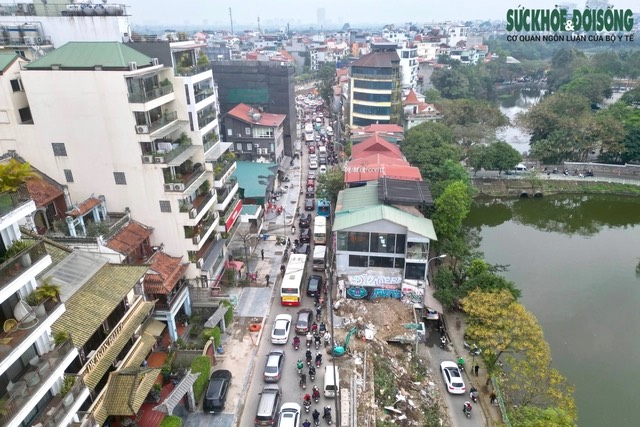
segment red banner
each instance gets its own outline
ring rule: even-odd
[[[239,200],[231,215],[230,215],[225,224],[225,228],[227,232],[232,228],[239,215],[241,210],[243,206],[242,200]]]

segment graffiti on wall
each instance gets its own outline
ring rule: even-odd
[[[348,275],[347,280],[350,286],[373,287],[378,287],[385,288],[389,286],[395,288],[402,283],[402,277],[398,277],[382,276],[366,274],[362,274],[358,275]]]

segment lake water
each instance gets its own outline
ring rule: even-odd
[[[530,135],[525,131],[515,125],[515,119],[518,114],[525,111],[532,106],[539,102],[543,94],[540,90],[533,88],[523,90],[519,89],[504,90],[499,102],[499,108],[502,113],[510,119],[512,125],[499,129],[496,134],[497,139],[505,141],[521,153],[529,152],[529,145]]]
[[[640,198],[609,196],[564,195],[532,199],[503,200],[495,199],[476,201],[466,223],[481,230],[481,249],[489,263],[511,266],[504,275],[522,290],[522,303],[536,315],[551,347],[554,365],[576,388],[575,394],[580,426],[594,427],[607,426],[630,426],[638,424],[636,410],[640,372],[640,281],[635,272],[640,256]]]

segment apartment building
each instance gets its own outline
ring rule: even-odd
[[[136,48],[117,42],[72,42],[27,65],[21,58],[5,59],[5,66],[0,76],[1,92],[7,108],[0,112],[0,149],[15,151],[52,178],[67,185],[71,193],[81,201],[92,197],[98,183],[111,211],[124,212],[128,207],[140,222],[154,228],[152,245],[170,247],[172,253],[190,262],[186,275],[210,283],[220,276],[224,265],[224,241],[220,239],[220,218],[229,215],[239,202],[236,198],[237,186],[230,178],[235,169],[234,156],[226,154],[231,144],[219,141],[217,92],[210,69],[204,63],[198,45],[192,42],[135,44]],[[143,45],[157,56],[148,56],[139,45]]]
[[[398,45],[397,51],[400,61],[401,84],[403,89],[415,89],[418,82],[418,71],[419,67],[418,58],[418,50],[417,45],[411,42],[405,41]]]
[[[24,237],[19,226],[28,222],[37,209],[24,184],[14,191],[0,192],[0,318],[3,328],[0,332],[0,419],[0,425],[9,427],[34,426],[44,426],[41,420],[56,419],[62,425],[69,424],[79,405],[72,402],[64,407],[60,393],[63,386],[64,373],[79,355],[70,336],[53,338],[51,326],[65,314],[65,297],[46,297],[37,289],[43,285],[41,273],[52,264],[52,258],[41,240]],[[79,380],[67,394],[88,396],[88,392]],[[4,157],[2,163],[11,161]]]

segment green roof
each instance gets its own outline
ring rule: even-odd
[[[129,63],[136,62],[139,67],[150,66],[152,63],[152,58],[122,43],[109,41],[107,42],[70,42],[64,45],[41,58],[32,62],[24,67],[28,69],[50,69],[53,65],[57,65],[62,69],[93,69],[97,66],[101,66],[106,69],[120,68],[124,68],[128,69]]]
[[[242,209],[241,210],[240,215],[255,215],[260,207],[257,205],[243,205]]]
[[[273,168],[278,166],[272,163],[263,163],[244,161],[237,161],[237,168],[234,174],[238,181],[239,188],[244,189],[244,198],[256,198],[265,197],[266,192],[270,179],[275,173]]]
[[[355,209],[360,209],[380,205],[378,194],[378,181],[370,181],[364,186],[350,188],[340,191],[338,195],[336,207],[336,212],[345,211],[351,211]]]
[[[406,227],[408,231],[414,233],[432,240],[438,240],[431,220],[413,215],[393,207],[379,204],[381,205],[346,211],[336,211],[332,231],[346,230],[361,225],[371,223],[376,221],[385,220]]]
[[[16,53],[12,52],[1,52],[0,55],[0,73],[4,71],[18,56]]]

